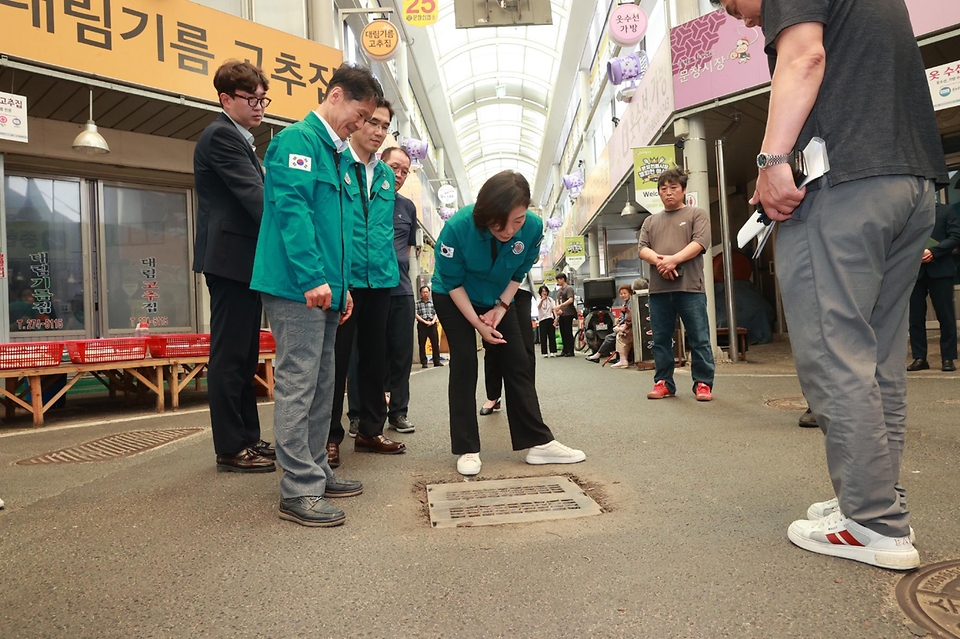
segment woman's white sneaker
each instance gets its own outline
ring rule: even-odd
[[[461,475],[468,476],[474,476],[480,473],[482,465],[479,453],[468,453],[460,456],[457,463],[457,470]]]
[[[586,460],[585,452],[579,450],[570,448],[562,444],[556,440],[553,440],[546,444],[530,448],[526,457],[526,463],[534,465],[545,464],[562,464],[577,463]]]
[[[835,497],[831,499],[823,502],[816,502],[809,507],[807,513],[807,519],[813,521],[818,520],[830,515],[839,510],[838,498]],[[916,544],[916,535],[914,529],[910,526],[910,531],[909,538],[912,544]]]
[[[920,558],[909,537],[888,537],[875,532],[846,517],[839,510],[817,521],[803,520],[794,521],[788,529],[788,539],[799,547],[812,552],[849,559],[892,570],[909,570],[920,566]]]

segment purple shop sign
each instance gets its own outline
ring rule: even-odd
[[[770,82],[767,58],[763,51],[763,35],[759,27],[747,28],[743,22],[728,16],[722,9],[702,16],[672,29],[671,37],[672,68],[675,108],[678,110]]]
[[[906,0],[906,4],[915,35],[919,37],[936,32],[960,23],[960,3],[955,0]]]

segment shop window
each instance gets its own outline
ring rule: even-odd
[[[85,329],[82,246],[81,241],[81,185],[74,181],[8,176],[4,179],[7,241],[6,269],[9,280],[9,328],[11,335],[23,336],[29,333],[44,333],[64,331],[81,331]]]
[[[153,190],[112,185],[102,185],[101,196],[102,268],[106,286],[106,322],[109,333],[128,333],[141,321],[146,321],[154,332],[191,330],[193,325],[190,302],[192,273],[189,262],[188,209],[186,192]]]

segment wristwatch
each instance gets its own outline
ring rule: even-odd
[[[505,311],[509,310],[511,304],[504,302],[501,297],[500,299],[499,296],[494,304],[494,307],[502,307]]]
[[[770,154],[762,152],[758,154],[756,159],[758,168],[762,170],[775,165],[786,163],[790,161],[790,154]]]

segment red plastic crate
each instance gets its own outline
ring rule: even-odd
[[[143,338],[106,338],[101,339],[70,341],[66,342],[67,352],[72,362],[79,364],[126,361],[140,360],[146,358],[147,346],[147,340]]]
[[[259,353],[276,353],[276,343],[271,331],[261,331],[259,339]]]
[[[64,342],[49,342],[24,342],[0,344],[0,369],[9,370],[48,367],[54,367],[60,365],[64,348]]]
[[[210,334],[168,334],[166,335],[148,336],[147,341],[151,356],[156,358],[173,357],[192,357],[209,355],[210,349]]]

